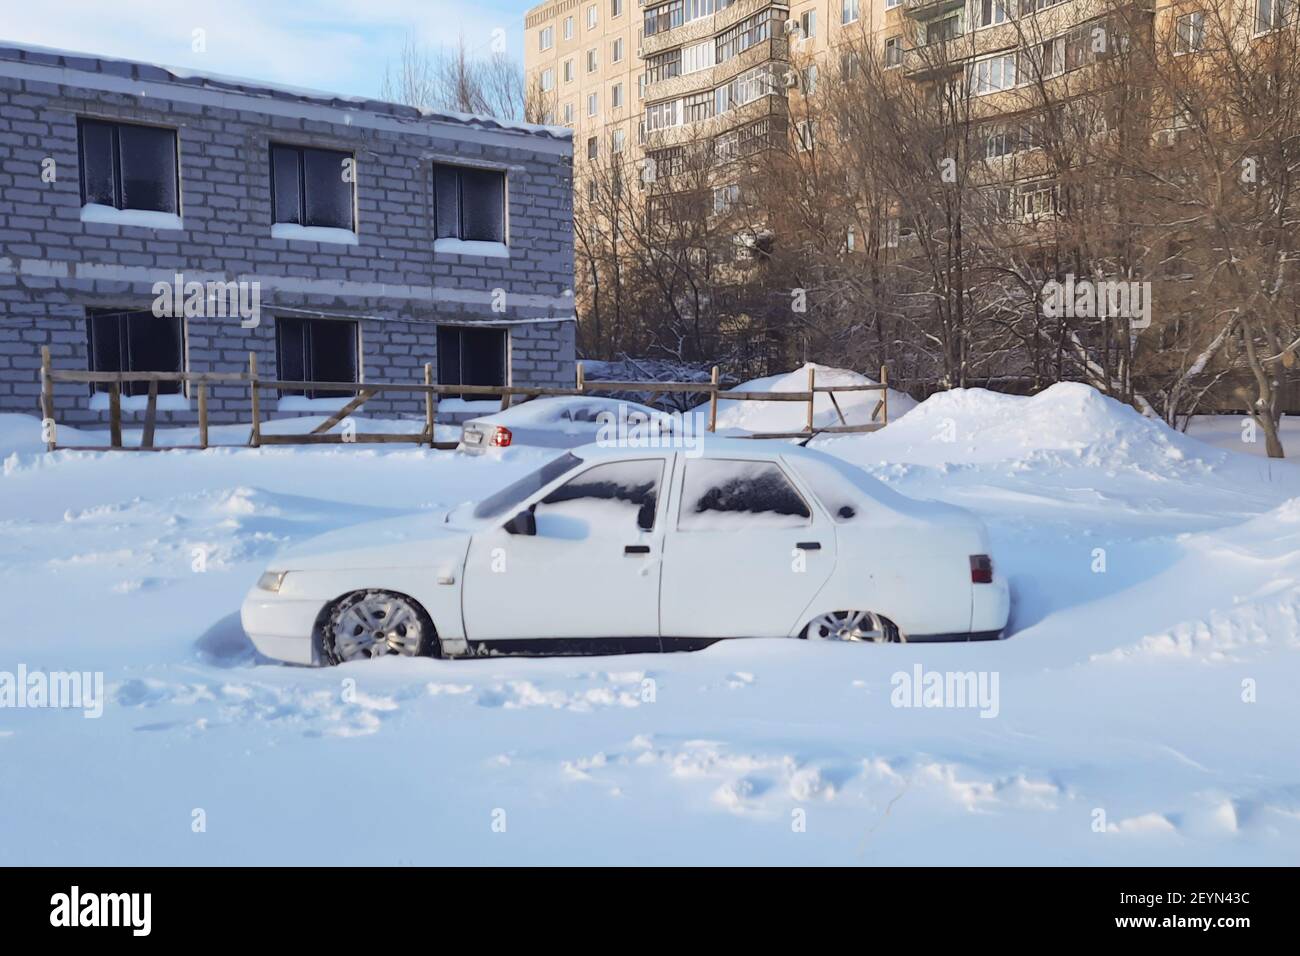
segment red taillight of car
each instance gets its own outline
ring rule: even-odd
[[[488,446],[502,448],[510,446],[512,441],[512,432],[508,428],[501,426],[496,426],[493,431],[488,441]]]
[[[976,583],[993,583],[993,564],[989,555],[970,555],[971,582]]]

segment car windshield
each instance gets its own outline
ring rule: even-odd
[[[496,518],[518,507],[520,503],[551,482],[580,465],[583,460],[570,453],[566,453],[481,501],[474,510],[474,517],[484,519]]]

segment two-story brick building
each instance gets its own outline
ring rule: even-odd
[[[40,345],[49,345],[56,367],[114,371],[241,371],[253,351],[261,369],[290,381],[416,381],[430,362],[442,384],[570,385],[575,358],[571,189],[572,141],[568,131],[186,73],[146,64],[0,43],[0,411],[38,413]],[[61,388],[55,416],[71,424],[103,421],[107,395]],[[233,421],[247,414],[247,389],[217,387],[208,406],[214,422]],[[163,386],[161,421],[192,421],[192,399],[178,385]],[[307,392],[280,397],[280,410],[327,407],[338,398]],[[371,400],[368,414],[419,413],[415,399]],[[142,394],[124,398],[124,408],[139,411]]]

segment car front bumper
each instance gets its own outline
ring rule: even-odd
[[[243,628],[258,651],[265,656],[290,663],[311,665],[315,663],[314,628],[323,605],[320,600],[292,598],[254,587],[246,597],[241,608],[241,621]]]

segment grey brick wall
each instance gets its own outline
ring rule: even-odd
[[[277,310],[313,311],[360,320],[366,381],[422,380],[424,362],[437,363],[436,327],[442,323],[498,325],[509,329],[513,384],[571,384],[574,374],[571,143],[553,136],[445,121],[378,104],[305,100],[290,94],[183,79],[147,65],[66,57],[0,45],[0,411],[37,412],[39,346],[49,345],[57,368],[87,368],[86,308],[148,309],[154,282],[173,278],[259,281],[263,322],[255,329],[240,328],[239,318],[187,318],[184,326],[190,371],[242,371],[252,350],[267,375],[276,369],[274,324]],[[183,230],[170,231],[82,222],[77,117],[92,117],[169,126],[178,129]],[[357,159],[357,246],[272,239],[269,147],[274,142],[353,151]],[[509,259],[434,253],[432,162],[482,163],[507,170]],[[56,392],[58,420],[68,424],[103,423],[105,414],[89,410],[88,388],[62,384]],[[209,405],[215,423],[246,416],[246,390],[216,388]],[[421,414],[416,401],[372,401],[367,414]],[[42,182],[42,163],[53,159],[58,178]],[[193,412],[166,413],[162,421],[192,422]]]

